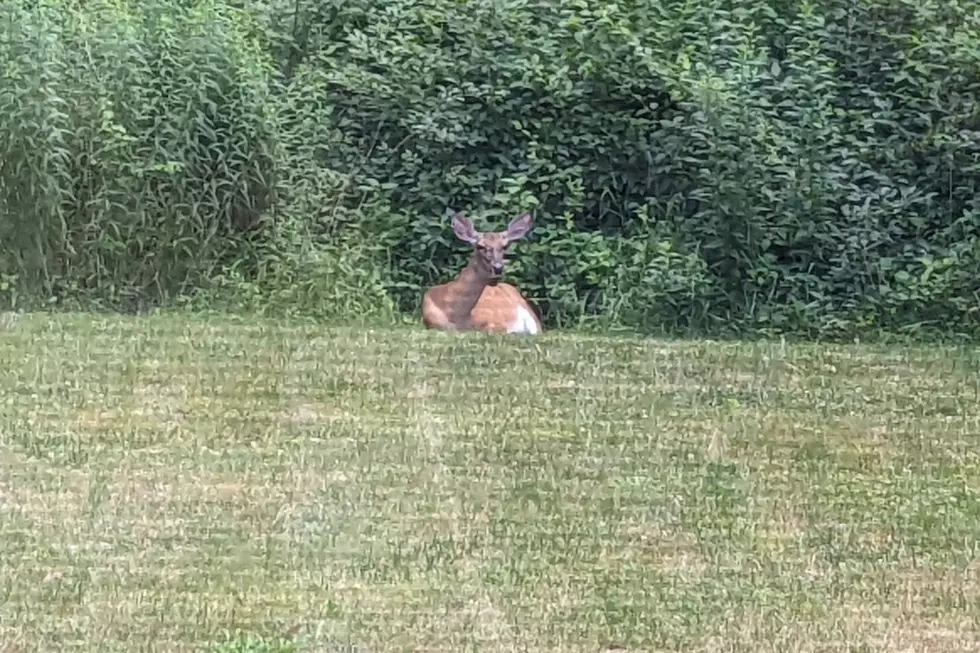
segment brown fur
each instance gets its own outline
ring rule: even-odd
[[[422,317],[425,327],[450,331],[476,330],[504,334],[516,320],[518,307],[524,307],[535,321],[539,332],[543,329],[540,320],[528,302],[514,286],[499,281],[504,269],[504,255],[509,245],[524,236],[532,226],[531,216],[526,214],[515,220],[502,232],[478,233],[467,218],[458,213],[453,219],[453,230],[458,238],[473,245],[474,250],[468,264],[455,280],[430,288],[424,295],[422,305]]]

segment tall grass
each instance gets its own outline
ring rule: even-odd
[[[255,298],[268,283],[270,268],[278,275],[275,286],[292,305],[320,304],[329,312],[340,310],[334,282],[348,270],[355,279],[349,284],[370,292],[371,266],[360,260],[357,248],[341,248],[336,259],[302,246],[303,231],[282,223],[282,212],[270,211],[276,192],[275,164],[280,122],[274,98],[275,68],[249,12],[215,0],[194,3],[48,0],[41,2],[13,0],[0,6],[0,239],[0,302],[16,308],[44,303],[136,309],[179,299],[210,305],[217,295],[209,289],[221,289],[242,307],[265,306]],[[375,296],[366,308],[385,309]],[[293,205],[303,206],[303,197],[293,197]],[[282,252],[293,257],[283,266]]]

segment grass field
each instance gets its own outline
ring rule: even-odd
[[[0,325],[0,651],[687,651],[787,652],[792,651],[977,651],[980,609],[980,350],[675,343],[549,334],[536,338],[449,335],[413,329],[365,331],[157,316],[140,318],[8,315]]]

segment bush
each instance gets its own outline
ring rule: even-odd
[[[403,310],[414,307],[424,286],[445,279],[463,265],[464,250],[454,246],[446,228],[447,207],[477,211],[498,223],[526,209],[537,209],[539,218],[532,244],[522,245],[511,274],[543,307],[551,324],[617,323],[647,331],[675,329],[763,331],[842,337],[873,328],[917,328],[928,322],[964,332],[977,329],[977,233],[977,104],[980,22],[974,12],[957,5],[829,2],[660,3],[524,3],[506,8],[477,3],[400,1],[346,3],[326,16],[300,5],[306,55],[294,67],[320,71],[320,100],[331,109],[332,122],[343,134],[324,155],[323,167],[353,171],[352,204],[376,202],[400,208],[397,220],[380,216],[371,226],[396,253],[390,287]]]
[[[114,307],[184,298],[199,305],[225,302],[252,310],[298,311],[329,319],[378,319],[416,312],[424,287],[455,276],[468,254],[449,233],[447,215],[464,209],[489,229],[529,209],[537,214],[533,236],[519,246],[508,275],[542,308],[548,324],[660,332],[783,333],[837,338],[877,331],[968,333],[980,332],[980,228],[977,183],[980,178],[980,14],[959,3],[828,0],[705,2],[460,3],[454,0],[183,2],[16,2],[2,6],[9,34],[0,45],[3,164],[0,168],[0,279],[10,300],[96,298]]]

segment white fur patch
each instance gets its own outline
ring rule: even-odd
[[[516,310],[515,318],[513,322],[509,327],[507,333],[532,334],[537,334],[539,330],[536,320],[529,310],[522,306],[518,306]]]

